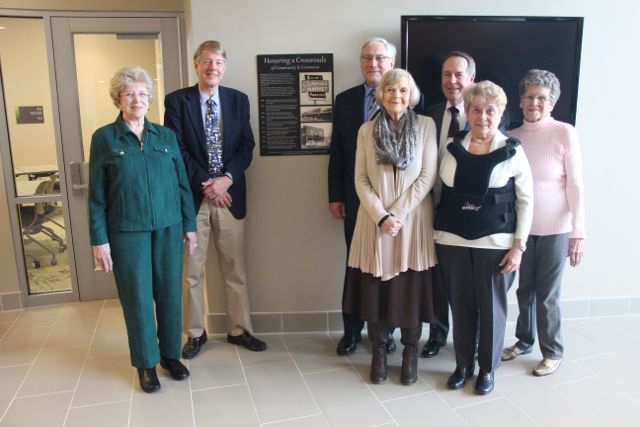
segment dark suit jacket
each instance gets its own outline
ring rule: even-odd
[[[223,127],[223,160],[224,172],[229,172],[233,178],[233,183],[228,191],[232,199],[230,210],[235,218],[242,219],[246,214],[246,186],[244,173],[252,161],[252,154],[255,144],[253,133],[250,124],[250,109],[248,97],[243,93],[234,89],[220,86],[219,90]],[[198,211],[203,200],[202,183],[211,177],[208,172],[208,162],[206,152],[206,139],[201,109],[199,89],[197,85],[178,90],[165,96],[165,108],[164,125],[175,131],[185,164],[193,195],[195,211]]]
[[[439,145],[440,141],[440,137],[442,124],[447,101],[440,103],[427,107],[425,114],[430,117],[435,121],[437,133],[437,144]],[[505,133],[507,129],[510,122],[509,112],[506,108],[499,125],[499,128],[502,133]],[[468,121],[467,123],[465,130],[469,130]]]

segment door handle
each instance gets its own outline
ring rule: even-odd
[[[75,197],[83,197],[83,191],[88,189],[88,184],[84,182],[84,178],[88,175],[88,162],[71,162],[69,165],[70,169],[72,194]]]

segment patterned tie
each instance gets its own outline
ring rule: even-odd
[[[460,131],[458,118],[459,116],[459,110],[455,107],[450,107],[449,110],[451,114],[451,119],[448,131],[447,137],[455,137],[459,132]]]
[[[379,107],[376,101],[375,96],[375,89],[369,93],[368,98],[369,107],[368,108],[366,121],[370,121],[379,109]]]
[[[208,171],[213,177],[217,177],[223,175],[222,146],[222,138],[220,124],[220,120],[217,111],[215,102],[211,96],[206,102],[207,107],[205,121],[206,147],[208,162]]]

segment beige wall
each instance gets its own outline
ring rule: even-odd
[[[601,4],[579,0],[524,2],[493,0],[472,3],[419,0],[388,1],[384,0],[354,1],[332,0],[316,3],[294,0],[252,1],[191,0],[185,12],[191,19],[189,56],[199,41],[212,38],[221,40],[226,46],[229,58],[224,84],[247,92],[252,103],[253,132],[258,133],[256,54],[269,54],[330,52],[334,53],[336,94],[361,81],[357,59],[361,43],[370,36],[379,35],[388,38],[400,47],[400,15],[468,15],[585,16],[585,22],[577,122],[585,162],[588,236],[584,264],[567,272],[563,293],[564,300],[621,299],[623,304],[640,295],[637,279],[640,231],[635,225],[640,203],[635,175],[637,143],[633,137],[611,132],[609,123],[617,123],[620,108],[633,116],[633,87],[624,79],[610,79],[614,75],[632,73],[640,66],[640,57],[629,53],[636,51],[635,39],[630,35],[640,8],[637,3],[614,0],[604,9]],[[330,217],[327,209],[326,156],[260,157],[256,148],[254,162],[248,172],[248,213],[247,222],[249,257],[248,273],[252,310],[260,312],[339,309],[345,253],[341,225]],[[220,313],[223,305],[221,291],[217,286],[210,296],[212,310]],[[512,290],[510,300],[516,299]]]
[[[111,0],[107,1],[99,0],[0,0],[0,8],[15,9],[50,10],[79,11],[143,11],[166,12],[183,12],[183,0]]]

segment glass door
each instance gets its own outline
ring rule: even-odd
[[[109,95],[109,82],[115,71],[126,66],[139,65],[146,69],[155,81],[156,90],[148,117],[154,123],[162,123],[164,94],[182,87],[184,72],[180,55],[181,50],[179,18],[66,18],[52,17],[51,22],[56,81],[59,95],[58,103],[68,201],[69,216],[73,232],[73,248],[80,300],[116,297],[116,291],[112,274],[103,274],[94,264],[88,230],[87,201],[87,190],[89,151],[92,133],[98,128],[115,120],[118,112]]]
[[[0,17],[0,140],[0,153],[3,163],[10,221],[13,231],[13,246],[18,265],[18,274],[26,299],[46,300],[46,303],[60,302],[75,298],[73,256],[68,245],[69,231],[66,199],[60,171],[62,165],[60,148],[57,139],[56,108],[50,78],[50,58],[47,47],[46,22],[42,17]]]

